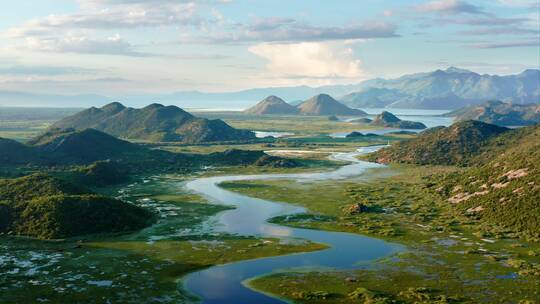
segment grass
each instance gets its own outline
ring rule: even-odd
[[[339,132],[348,132],[360,129],[369,129],[374,127],[367,125],[363,125],[337,121],[330,121],[327,116],[305,116],[297,115],[293,116],[271,115],[246,115],[239,112],[202,112],[195,114],[209,118],[218,118],[223,120],[235,128],[259,131],[288,132],[296,133],[294,135],[308,135],[329,134]]]
[[[24,142],[38,135],[47,129],[55,121],[44,120],[34,120],[26,121],[22,120],[18,121],[6,121],[0,120],[0,138],[6,138],[13,139],[19,141]]]
[[[522,300],[540,301],[540,265],[540,245],[517,239],[489,240],[475,233],[475,226],[466,218],[456,217],[448,205],[423,187],[423,182],[430,174],[458,170],[450,167],[420,167],[399,165],[378,173],[371,172],[373,179],[307,183],[296,183],[292,181],[245,181],[223,184],[224,188],[260,198],[282,201],[307,207],[310,213],[294,217],[272,219],[276,223],[298,227],[350,232],[369,235],[405,244],[409,250],[396,256],[381,260],[365,269],[353,271],[281,273],[255,279],[249,282],[252,287],[302,303],[350,303],[354,300],[360,303],[415,303],[423,299],[427,303],[517,303]],[[370,207],[369,211],[358,214],[348,214],[347,209],[352,203],[360,203]]]
[[[98,235],[81,237],[60,241],[50,242],[0,236],[0,294],[0,303],[30,303],[42,301],[99,303],[108,302],[134,303],[151,302],[177,303],[186,301],[190,297],[178,287],[178,279],[189,272],[215,265],[234,261],[324,249],[324,245],[305,242],[281,244],[279,240],[242,237],[208,232],[203,223],[207,218],[230,207],[209,204],[204,198],[182,190],[183,179],[176,177],[153,177],[144,177],[144,182],[102,189],[103,193],[113,194],[133,203],[157,212],[160,219],[155,225],[129,235]]]

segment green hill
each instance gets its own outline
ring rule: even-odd
[[[530,127],[509,131],[496,138],[482,152],[477,158],[480,165],[462,172],[451,174],[440,181],[437,190],[444,199],[455,207],[456,212],[479,224],[486,237],[499,236],[523,236],[540,242],[540,126]]]
[[[425,129],[427,128],[423,123],[419,122],[410,121],[402,120],[397,117],[393,114],[384,110],[383,112],[375,117],[371,122],[371,124],[377,126],[381,126],[390,128],[413,129]]]
[[[446,116],[455,117],[456,121],[473,120],[477,120],[488,123],[504,126],[521,126],[532,125],[540,123],[540,105],[536,104],[517,104],[507,103],[500,101],[489,101],[482,104],[474,106],[471,106],[456,110],[446,114]]]
[[[398,162],[396,163],[407,163],[425,165],[429,164],[436,165],[458,165],[465,166],[470,164],[474,157],[481,153],[481,147],[488,144],[490,140],[509,130],[509,129],[477,121],[466,121],[455,123],[448,127],[438,127],[429,129],[419,134],[419,136],[410,140],[397,143],[387,148],[382,149],[368,157],[372,160],[382,163]]]
[[[90,128],[105,132],[116,137],[138,140],[157,141],[190,142],[188,143],[243,140],[255,138],[255,134],[250,131],[234,129],[221,120],[210,120],[196,117],[189,113],[175,106],[165,106],[158,104],[153,104],[140,109],[128,108],[119,103],[112,103],[100,108],[90,108],[63,119],[53,125],[53,128],[82,130]]]
[[[298,106],[300,113],[306,115],[333,115],[356,116],[364,116],[368,114],[362,110],[354,109],[350,108],[339,102],[330,96],[326,94],[319,94],[305,101]]]
[[[291,115],[298,114],[299,109],[289,104],[282,99],[278,97],[274,96],[269,96],[254,106],[250,108],[245,110],[244,113],[248,114],[261,115],[274,114]]]
[[[43,160],[43,156],[38,153],[33,149],[25,145],[14,140],[8,139],[0,138],[0,165],[23,165],[28,163],[32,163],[39,162]]]
[[[153,221],[154,217],[149,211],[128,203],[94,194],[89,191],[59,179],[43,174],[36,174],[15,179],[0,180],[0,232],[46,239],[53,239],[70,237],[88,234],[132,231],[147,226]]]
[[[128,154],[132,154],[143,151],[142,147],[93,129],[88,129],[77,131],[70,129],[64,130],[56,129],[47,132],[29,141],[28,144],[36,148],[43,154],[48,154],[51,159],[60,160],[64,163],[74,162],[77,163],[88,163],[100,160],[112,159],[124,157]]]

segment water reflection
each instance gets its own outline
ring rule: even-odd
[[[330,158],[352,163],[333,171],[312,173],[223,176],[203,178],[187,183],[186,188],[202,194],[215,203],[233,205],[237,209],[221,212],[214,220],[219,224],[214,227],[216,231],[242,235],[253,235],[283,239],[296,238],[331,245],[328,250],[238,262],[213,267],[188,275],[183,283],[186,289],[202,298],[203,303],[257,303],[261,304],[274,303],[284,303],[283,301],[255,292],[244,286],[243,282],[247,279],[277,271],[309,267],[342,268],[358,267],[359,263],[375,259],[389,254],[399,249],[399,246],[375,239],[355,234],[292,228],[267,223],[268,219],[277,216],[305,212],[305,209],[287,204],[248,197],[222,189],[217,185],[227,181],[291,179],[303,182],[333,179],[344,179],[365,173],[367,169],[381,167],[381,165],[358,160],[356,156],[375,151],[382,146],[361,148],[351,153],[335,153]]]

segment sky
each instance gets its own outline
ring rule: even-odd
[[[392,78],[407,74],[454,66],[488,74],[515,74],[529,68],[540,68],[540,0],[490,0],[483,1],[449,0],[419,1],[354,0],[132,0],[19,0],[3,2],[0,17],[0,90],[35,93],[115,95],[199,90],[209,92],[222,92],[261,87],[308,85],[313,86],[356,83],[376,77]]]

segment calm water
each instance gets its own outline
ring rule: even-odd
[[[202,194],[214,202],[228,205],[234,205],[236,209],[223,212],[212,219],[216,224],[214,230],[241,235],[251,235],[278,238],[285,242],[295,238],[328,244],[331,248],[321,251],[245,261],[212,267],[189,275],[184,280],[184,288],[200,297],[204,303],[256,303],[260,304],[285,302],[254,291],[244,286],[246,280],[262,275],[282,270],[313,268],[334,268],[343,269],[359,267],[359,263],[376,259],[390,254],[400,249],[400,246],[376,239],[355,234],[292,228],[271,224],[266,221],[275,216],[305,212],[305,209],[283,203],[253,198],[228,191],[218,187],[219,183],[227,181],[292,179],[302,183],[320,180],[341,179],[366,174],[368,169],[381,167],[381,165],[357,160],[354,156],[375,151],[378,147],[367,147],[352,153],[335,153],[332,158],[352,163],[333,171],[313,173],[229,176],[203,178],[187,183],[186,188]]]
[[[441,116],[450,111],[444,110],[429,110],[407,109],[395,109],[373,108],[361,109],[370,114],[366,117],[372,119],[383,111],[388,111],[392,113],[402,120],[421,122],[429,128],[440,126],[450,126],[453,122],[453,117],[447,117]],[[402,131],[419,132],[423,130],[415,129],[398,129],[390,128],[368,129],[364,129],[359,127],[357,131],[363,133],[370,133],[379,135],[383,135],[391,132]],[[342,138],[349,134],[349,132],[338,132],[330,135],[331,137],[338,138]]]
[[[276,132],[258,131],[254,131],[257,138],[263,138],[271,136],[272,137],[276,138],[280,138],[294,135],[294,133],[286,132]]]

